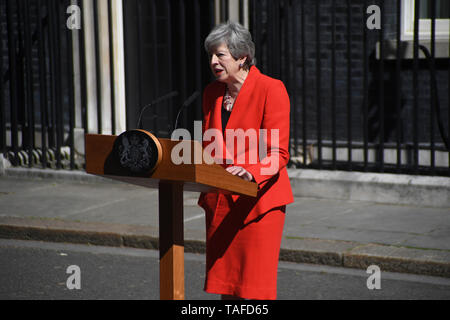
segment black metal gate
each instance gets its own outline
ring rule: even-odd
[[[17,1],[1,0],[0,5],[0,150],[15,165],[25,165],[30,167],[39,163],[44,168],[51,166],[58,168],[66,167],[74,169],[76,165],[73,149],[74,107],[72,62],[72,44],[70,30],[65,27],[66,8],[70,5],[70,1],[19,0]]]
[[[265,73],[284,81],[291,97],[291,165],[303,168],[334,169],[450,176],[450,156],[448,145],[450,117],[450,59],[448,55],[449,38],[436,41],[436,17],[450,20],[448,2],[437,0],[411,0],[416,14],[413,23],[413,37],[409,42],[401,39],[402,0],[251,0],[238,2],[242,17],[244,4],[249,3],[249,26],[256,44],[257,66]],[[74,147],[74,86],[71,32],[66,26],[68,0],[0,0],[0,151],[15,165],[81,169],[85,158],[76,155]],[[136,127],[139,113],[143,106],[168,92],[176,91],[180,94],[174,99],[148,109],[144,115],[144,127],[163,137],[170,134],[180,104],[194,91],[201,92],[206,84],[212,80],[202,43],[215,22],[215,0],[124,0],[123,4],[124,14],[127,129]],[[193,132],[193,121],[201,119],[200,97],[182,115],[181,125]],[[366,9],[375,4],[380,10],[380,29],[368,29],[366,22],[370,15]],[[82,129],[86,130],[86,81],[80,81]],[[428,43],[419,37],[419,21],[425,14],[431,25]],[[79,31],[80,73],[87,71],[84,64],[84,28]],[[226,8],[230,1],[220,0],[221,18],[227,20]],[[447,44],[447,56],[438,53]],[[103,36],[96,32],[96,43]]]
[[[352,170],[401,173],[450,175],[449,131],[450,115],[449,98],[450,56],[435,57],[436,40],[435,35],[437,0],[416,0],[412,2],[416,13],[414,21],[414,38],[409,42],[401,40],[402,1],[328,0],[252,0],[251,5],[251,29],[257,48],[256,56],[260,69],[267,74],[283,80],[287,87],[291,98],[291,159],[298,167],[307,168]],[[418,19],[424,15],[423,8],[428,8],[431,25],[429,45],[419,40]],[[366,9],[375,4],[379,9],[380,29],[368,29],[366,22],[370,15]],[[449,6],[441,2],[440,17],[450,19]],[[443,40],[448,49],[449,38]]]

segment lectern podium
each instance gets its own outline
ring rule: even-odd
[[[176,141],[156,137],[146,130],[129,130],[118,136],[110,135],[86,134],[85,139],[86,172],[133,184],[151,188],[159,188],[159,240],[160,262],[160,298],[166,300],[177,300],[184,299],[184,237],[183,214],[183,190],[192,191],[230,193],[251,196],[257,196],[257,184],[246,181],[229,173],[221,165],[205,163],[202,148],[199,142],[190,140]],[[172,156],[176,157],[180,155],[186,160],[177,165],[178,161],[172,161]],[[181,147],[185,148],[176,149],[183,151],[179,154],[172,155],[172,149]]]

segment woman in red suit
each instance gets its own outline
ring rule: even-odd
[[[244,196],[209,193],[201,193],[198,204],[205,210],[207,239],[205,292],[221,294],[223,298],[276,299],[278,260],[286,209],[286,205],[294,201],[286,168],[288,160],[290,105],[288,94],[282,82],[264,75],[254,66],[254,46],[249,31],[237,23],[231,22],[215,27],[205,40],[205,46],[210,58],[210,67],[217,80],[207,86],[204,91],[202,106],[203,110],[203,133],[210,129],[220,130],[225,138],[213,142],[222,146],[225,151],[212,155],[230,173],[258,184],[258,194],[256,198]],[[242,133],[249,133],[244,144],[234,141],[236,132],[241,133],[241,137],[236,137],[242,141]],[[204,139],[202,146],[206,149],[211,142]],[[256,145],[258,149],[257,157],[252,156]]]

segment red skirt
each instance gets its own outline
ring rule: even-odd
[[[244,224],[248,212],[243,212],[237,207],[228,205],[232,197],[219,194],[215,213],[205,208],[207,237],[206,246],[206,276],[204,290],[209,293],[228,295],[249,299],[276,299],[277,287],[277,273],[279,254],[285,217],[286,206],[278,207],[260,215],[255,219]]]

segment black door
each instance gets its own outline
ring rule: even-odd
[[[124,0],[124,15],[126,86],[127,120],[127,129],[136,128],[139,114],[141,109],[155,99],[172,91],[177,91],[179,95],[170,100],[148,108],[143,115],[143,128],[152,132],[159,137],[170,137],[173,127],[176,115],[183,101],[196,91],[201,93],[206,84],[212,80],[208,65],[207,55],[203,47],[204,40],[214,24],[214,1],[158,0]],[[193,136],[193,128],[194,120],[201,120],[201,96],[181,114],[178,127],[187,128]]]

